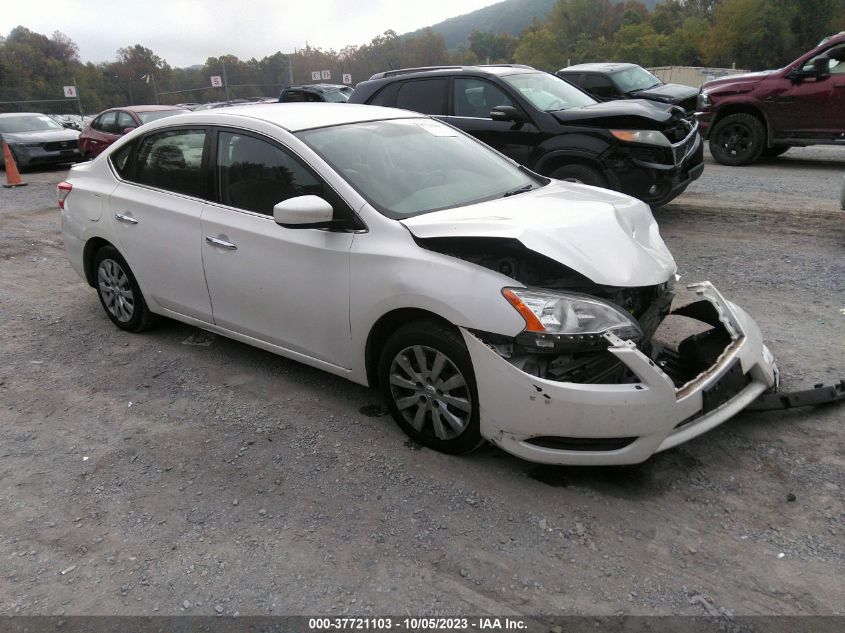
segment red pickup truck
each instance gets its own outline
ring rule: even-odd
[[[825,39],[817,46],[782,69],[724,77],[703,83],[698,97],[697,112],[700,133],[709,139],[709,148],[715,160],[726,165],[745,165],[764,157],[778,156],[792,147],[818,144],[845,145],[845,31]]]

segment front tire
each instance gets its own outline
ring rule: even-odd
[[[131,332],[140,332],[150,327],[154,322],[155,316],[148,307],[132,271],[117,249],[111,246],[105,246],[98,251],[94,260],[94,273],[96,286],[101,305],[112,322],[120,329]]]
[[[739,113],[726,116],[718,121],[711,132],[709,144],[710,151],[716,161],[726,166],[737,166],[751,164],[758,159],[765,148],[765,130],[763,124],[758,117],[750,114]]]
[[[571,165],[566,165],[555,170],[549,176],[555,179],[581,184],[589,185],[599,187],[607,187],[607,182],[605,177],[598,170],[586,165],[576,164]]]
[[[483,443],[480,432],[478,397],[475,379],[470,357],[463,341],[455,330],[432,321],[417,321],[401,327],[388,338],[381,352],[378,367],[379,383],[390,412],[401,429],[416,442],[438,451],[450,454],[462,454],[472,451]]]

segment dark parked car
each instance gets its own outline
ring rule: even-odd
[[[85,159],[90,159],[96,157],[107,147],[117,140],[127,132],[147,122],[189,111],[185,108],[166,105],[137,105],[106,110],[99,114],[82,132],[79,136],[79,147]]]
[[[459,66],[397,70],[379,73],[357,86],[349,102],[403,108],[435,116],[472,135],[535,172],[558,179],[610,188],[636,197],[654,206],[665,204],[683,192],[703,171],[703,148],[696,124],[685,117],[681,108],[640,100],[599,103],[578,88],[555,76],[526,66],[499,65],[495,66]]]
[[[46,114],[36,113],[0,113],[0,138],[8,144],[18,168],[23,169],[33,166],[73,162],[81,159],[78,143],[79,132],[64,127]],[[0,166],[4,162],[0,157]]]
[[[599,101],[606,101],[620,99],[643,99],[680,106],[689,114],[694,114],[698,92],[696,88],[684,85],[663,83],[659,78],[640,66],[629,63],[587,63],[563,68],[555,74],[579,87]]]
[[[285,88],[280,94],[278,102],[347,102],[352,92],[352,88],[344,85],[328,84],[308,84],[310,85],[290,86]]]
[[[751,163],[761,157],[776,157],[792,147],[820,144],[842,145],[845,141],[845,32],[825,39],[817,46],[783,68],[777,70],[729,76],[706,82],[701,88],[698,105],[698,118],[704,135],[709,137],[710,150],[715,159],[724,165],[743,165]]]

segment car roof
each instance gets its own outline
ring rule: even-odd
[[[232,118],[241,117],[265,121],[293,132],[322,127],[378,120],[408,118],[423,118],[421,114],[400,109],[366,105],[314,102],[316,103],[271,103],[206,110],[195,112],[186,111],[184,115],[177,115],[145,125],[148,130],[154,127],[184,123],[207,123],[224,125],[233,123]]]
[[[327,84],[305,84],[303,85],[292,85],[285,88],[284,90],[311,90],[319,92],[326,92],[340,89],[346,87],[345,85]]]
[[[13,112],[9,113],[0,113],[0,118],[8,118],[18,116],[49,116],[43,113],[33,112]]]
[[[559,71],[564,73],[571,72],[590,72],[588,71],[610,73],[635,67],[638,65],[631,63],[603,62],[599,62],[597,63],[587,63],[575,65],[563,68]]]
[[[464,65],[420,67],[393,70],[377,73],[371,76],[369,80],[387,79],[400,76],[405,77],[417,75],[446,75],[458,73],[471,73],[495,75],[501,76],[529,72],[542,72],[530,66],[517,64],[496,64],[492,65]]]
[[[106,111],[125,110],[135,112],[164,111],[181,110],[188,110],[180,106],[172,105],[130,105],[128,106],[121,106],[107,109]]]

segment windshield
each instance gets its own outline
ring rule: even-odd
[[[343,103],[347,102],[349,98],[349,94],[345,92],[338,90],[330,90],[323,93],[322,94],[324,101],[329,102]]]
[[[297,135],[321,156],[377,209],[388,218],[401,219],[441,209],[469,205],[537,187],[540,183],[509,161],[479,142],[438,121],[423,118],[365,122],[303,131]]]
[[[571,84],[556,76],[546,73],[537,72],[533,73],[525,73],[503,76],[502,80],[515,89],[535,107],[540,110],[545,111],[562,110],[595,104],[597,101]]]
[[[179,110],[152,111],[144,112],[136,112],[136,114],[141,121],[142,124],[157,120],[163,118],[186,112],[186,110],[177,109]]]
[[[635,66],[615,73],[611,75],[617,87],[621,92],[626,93],[650,88],[663,84],[658,78],[640,66]]]
[[[58,123],[46,115],[37,114],[39,115],[26,115],[11,117],[4,117],[0,118],[0,132],[5,133],[19,133],[43,131],[47,130],[64,129],[62,125]]]

